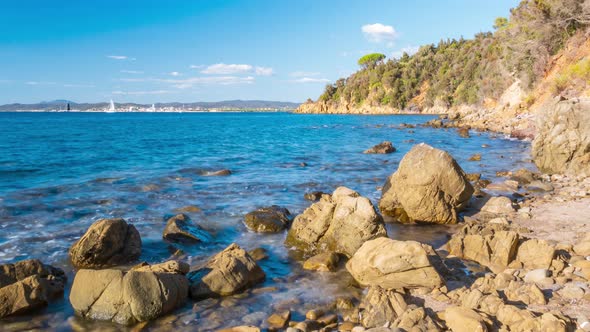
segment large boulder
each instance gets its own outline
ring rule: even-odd
[[[127,325],[154,319],[171,311],[184,304],[188,296],[189,283],[185,275],[190,267],[185,263],[174,261],[169,261],[164,263],[150,266],[144,263],[137,266],[126,272],[114,269],[94,270],[82,269],[78,271],[74,279],[70,295],[70,301],[76,314],[86,319],[105,320]]]
[[[444,281],[433,265],[436,258],[436,254],[430,246],[413,241],[398,241],[383,237],[365,242],[361,247],[347,263],[346,267],[356,281],[363,286],[379,286],[385,289],[418,288],[435,288],[443,285]]]
[[[464,172],[454,159],[446,152],[422,143],[413,147],[411,151],[406,154],[401,161],[398,170],[389,177],[383,189],[382,197],[379,204],[382,213],[396,218],[401,222],[426,222],[444,224],[456,223],[459,219],[458,213],[466,207],[474,191]]]
[[[137,260],[141,253],[141,239],[139,233],[134,226],[129,224],[123,219],[117,218],[115,219],[101,219],[91,225],[87,231],[69,250],[70,257],[73,265],[79,268],[100,268],[124,264]]]
[[[163,238],[169,241],[176,242],[182,242],[193,243],[210,241],[211,237],[207,232],[197,225],[193,223],[187,215],[183,214],[178,214],[168,219],[163,234]]]
[[[37,259],[21,261],[13,264],[6,264],[0,265],[0,318],[11,315],[26,313],[47,305],[50,301],[63,296],[64,288],[66,281],[66,276],[62,270],[42,263]]]
[[[482,316],[475,311],[471,309],[462,307],[450,307],[445,310],[444,315],[447,326],[454,332],[483,332],[488,331],[485,321]]]
[[[195,271],[192,271],[189,277],[191,281],[190,294],[193,299],[201,299],[231,295],[236,293],[260,282],[265,279],[265,274],[253,258],[243,249],[236,244],[232,244],[210,259],[206,264]]]
[[[258,209],[245,215],[244,220],[247,227],[254,232],[269,233],[275,233],[280,232],[287,228],[290,222],[290,212],[285,208],[274,205],[272,206]]]
[[[301,214],[296,216],[286,238],[286,244],[310,253],[318,253],[326,251],[331,251],[351,257],[361,246],[366,241],[387,235],[382,218],[377,212],[369,199],[361,196],[356,192],[346,187],[339,187],[330,195],[323,195],[319,202],[313,204]]]
[[[582,98],[580,99],[562,100],[556,99],[549,102],[543,106],[539,112],[537,127],[537,134],[532,145],[532,154],[534,162],[543,173],[563,173],[577,175],[590,175],[590,98]]]
[[[451,238],[447,245],[448,250],[450,254],[464,259],[471,260],[488,267],[495,272],[501,272],[516,258],[517,250],[519,243],[519,234],[509,229],[506,225],[498,224],[490,224],[486,225],[478,224],[467,224]]]

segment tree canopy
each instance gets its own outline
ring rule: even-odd
[[[384,54],[380,53],[373,53],[362,56],[358,61],[358,64],[363,68],[371,68],[378,64],[382,62],[386,57]]]

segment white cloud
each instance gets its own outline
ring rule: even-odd
[[[247,73],[252,72],[253,66],[246,64],[229,64],[219,63],[212,65],[208,66],[207,68],[201,71],[201,73],[206,74],[224,75],[231,74]]]
[[[391,56],[398,59],[402,57],[403,55],[403,53],[407,53],[408,55],[412,55],[418,52],[419,48],[419,46],[406,46],[397,51],[394,51]]]
[[[174,76],[181,76],[182,74],[176,71],[172,71],[174,72],[170,72],[169,75]]]
[[[166,94],[173,93],[172,91],[166,90],[154,90],[152,91],[113,91],[112,94],[115,95],[153,95]]]
[[[121,55],[107,55],[107,59],[108,58],[116,60],[128,60],[132,61],[136,60],[136,58],[132,58],[127,56]]]
[[[119,72],[129,74],[141,74],[145,73],[143,71],[127,70],[122,70]]]
[[[301,77],[301,78],[294,80],[291,82],[300,83],[325,83],[330,82],[330,80],[325,78],[317,78],[305,77]]]
[[[295,77],[313,77],[318,76],[322,73],[316,72],[310,72],[300,71],[297,71],[290,73],[290,76]]]
[[[205,65],[190,65],[189,68],[194,69],[200,69],[206,67]]]
[[[378,23],[373,24],[369,24],[362,26],[361,30],[364,34],[366,39],[370,42],[379,43],[386,42],[389,47],[393,47],[393,41],[398,37],[398,33],[396,31],[393,26],[385,25]]]
[[[57,83],[53,82],[49,82],[35,81],[29,81],[24,84],[31,85],[54,85]]]
[[[157,78],[122,78],[118,81],[127,82],[149,82],[165,84],[169,84],[173,87],[179,89],[185,89],[193,87],[195,85],[226,85],[247,84],[251,84],[255,82],[255,78],[252,76],[241,77],[243,76],[198,76],[200,77],[178,78],[171,78],[167,79]]]
[[[261,76],[269,76],[273,75],[274,71],[273,68],[267,67],[256,67],[255,70],[255,74]]]
[[[62,86],[66,87],[77,88],[94,88],[95,86],[96,85],[86,84],[65,84]]]
[[[249,64],[229,64],[220,63],[211,65],[200,71],[204,74],[215,75],[224,75],[247,74],[254,74],[260,76],[271,76],[274,72],[273,68],[267,67],[258,66],[254,66]],[[193,68],[193,66],[190,67]]]

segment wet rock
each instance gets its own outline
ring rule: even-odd
[[[554,187],[549,183],[544,182],[537,180],[535,180],[526,185],[527,190],[535,192],[549,192],[554,190]]]
[[[202,211],[201,208],[198,207],[194,205],[189,205],[173,210],[177,213],[197,213]]]
[[[457,133],[458,133],[460,137],[467,138],[471,137],[470,136],[469,132],[469,128],[465,127],[461,127],[457,129]]]
[[[404,156],[397,171],[389,177],[383,189],[382,197],[379,206],[383,214],[395,217],[402,222],[410,222],[417,221],[443,224],[456,223],[459,219],[458,212],[465,208],[474,190],[463,171],[453,158],[447,153],[422,143],[413,147],[411,151]]]
[[[213,297],[225,296],[234,294],[258,283],[264,280],[265,274],[252,257],[244,250],[235,244],[232,244],[213,257],[202,267],[192,272],[189,276],[191,285],[190,288],[190,294],[192,298],[198,300]]]
[[[386,289],[415,288],[435,288],[443,285],[443,280],[430,261],[435,259],[428,256],[436,254],[430,246],[413,241],[398,241],[387,238],[378,238],[364,243],[361,247],[347,263],[346,267],[356,281],[363,286],[379,286]]]
[[[249,229],[256,232],[267,233],[275,233],[280,232],[287,228],[290,222],[290,212],[285,208],[274,205],[272,206],[258,209],[245,215],[244,222]]]
[[[445,319],[447,325],[452,331],[457,332],[474,332],[478,331],[481,332],[488,331],[485,321],[482,316],[475,311],[471,309],[460,307],[451,307],[446,309],[444,313]]]
[[[473,182],[477,181],[481,179],[481,173],[470,173],[466,174],[467,181]]]
[[[289,231],[285,242],[288,246],[292,246],[309,253],[318,253],[330,251],[351,257],[365,241],[379,237],[387,236],[382,218],[376,211],[369,199],[361,196],[356,192],[345,187],[339,187],[330,195],[323,195],[319,202],[315,203],[295,218]]]
[[[232,172],[228,169],[222,169],[224,170],[212,171],[206,171],[201,173],[202,176],[228,176],[232,174]]]
[[[387,290],[378,286],[374,286],[369,288],[367,295],[363,299],[361,305],[361,322],[365,328],[370,328],[380,326],[384,326],[386,323],[391,322],[403,314],[406,309],[407,305],[402,294],[392,290]]]
[[[502,182],[492,183],[486,186],[486,189],[491,190],[497,191],[512,192],[517,191],[519,186],[518,182],[513,180],[506,180]]]
[[[290,320],[291,316],[291,314],[290,310],[286,310],[284,311],[279,313],[275,313],[270,316],[267,320],[268,324],[271,329],[281,329],[285,328],[288,324]]]
[[[425,123],[424,126],[428,127],[437,128],[442,128],[443,126],[443,121],[440,119],[434,119]]]
[[[322,195],[326,194],[325,193],[320,191],[315,191],[313,192],[305,193],[304,195],[304,199],[310,201],[317,201],[321,199]]]
[[[252,250],[247,253],[256,261],[258,261],[263,260],[268,258],[268,254],[265,248],[256,248]]]
[[[174,310],[184,304],[188,296],[188,281],[185,276],[189,268],[187,264],[175,261],[169,261],[161,264],[151,265],[143,263],[126,272],[114,269],[94,270],[80,269],[74,279],[70,295],[70,301],[76,314],[86,319],[107,320],[126,325],[152,320]]]
[[[523,168],[516,171],[512,174],[511,179],[516,181],[520,184],[523,185],[527,185],[534,181],[538,180],[540,176],[539,174],[527,169]]]
[[[163,232],[163,238],[169,241],[176,242],[190,242],[194,243],[199,242],[207,242],[211,240],[211,236],[204,230],[192,222],[188,216],[184,214],[179,214],[172,217],[167,220],[166,226]]]
[[[562,100],[556,99],[544,105],[539,112],[537,127],[537,134],[532,145],[532,154],[534,162],[543,173],[564,173],[580,175],[590,175],[590,119],[590,98],[582,98],[578,99]]]
[[[552,261],[555,255],[555,248],[551,246],[546,240],[530,239],[523,242],[518,248],[517,259],[526,269],[550,269]]]
[[[6,264],[0,265],[0,318],[11,315],[27,313],[39,308],[46,306],[50,301],[57,299],[63,295],[66,279],[64,272],[60,269],[42,263],[38,260],[32,259],[17,262],[13,264]]]
[[[122,219],[101,219],[91,225],[87,231],[69,250],[69,254],[73,265],[80,268],[100,268],[124,264],[137,260],[141,253],[141,239],[139,233],[133,225],[129,224]]]
[[[323,272],[329,272],[335,270],[339,261],[339,256],[332,252],[324,252],[326,253],[321,253],[310,258],[305,261],[303,265],[303,269]]]
[[[376,145],[371,148],[364,151],[363,153],[366,154],[387,154],[392,153],[396,151],[396,149],[390,141],[385,141]]]
[[[244,325],[242,326],[238,326],[225,329],[218,329],[217,332],[259,332],[261,331],[260,328],[253,326]]]
[[[516,211],[510,198],[502,196],[497,197],[493,197],[489,198],[481,208],[481,212],[485,212],[500,215],[504,215],[509,214]]]
[[[482,156],[480,155],[482,154],[476,154],[472,155],[469,159],[469,161],[481,161]]]
[[[316,320],[321,316],[324,314],[323,310],[318,309],[314,309],[308,311],[305,316],[307,320]]]
[[[474,261],[488,267],[495,272],[501,272],[513,261],[516,256],[519,240],[519,236],[516,232],[508,230],[504,225],[498,224],[481,225],[477,224],[467,224],[460,231],[453,235],[447,246],[449,253],[461,258]]]

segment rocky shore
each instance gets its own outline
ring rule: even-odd
[[[474,173],[467,174],[451,154],[423,143],[417,144],[403,158],[395,172],[385,179],[380,202],[374,202],[348,187],[339,187],[329,194],[318,192],[305,196],[313,203],[296,217],[280,206],[263,207],[244,215],[244,223],[252,233],[285,233],[285,246],[305,269],[317,273],[339,273],[349,279],[350,296],[339,297],[333,302],[307,311],[304,317],[294,314],[302,304],[296,299],[274,303],[271,315],[265,315],[255,327],[244,317],[244,324],[219,331],[446,331],[590,331],[590,157],[586,102],[569,102],[558,100],[540,120],[532,151],[533,160],[545,174],[524,169],[498,173],[506,178],[500,182],[491,182]],[[136,331],[167,328],[165,323],[151,324],[156,319],[176,323],[175,309],[188,305],[208,307],[212,303],[227,303],[222,309],[239,303],[239,295],[254,292],[273,292],[273,287],[259,287],[268,276],[261,263],[266,258],[263,249],[248,251],[234,243],[201,262],[189,265],[180,249],[167,261],[150,264],[138,261],[143,248],[140,232],[125,219],[102,219],[95,222],[69,249],[70,263],[77,268],[69,294],[69,301],[78,319],[100,321]],[[36,260],[0,265],[0,318],[25,314],[34,315],[67,292],[68,283],[63,271]],[[406,223],[454,225],[457,230],[443,246],[437,248],[417,241],[390,238],[388,223]],[[182,213],[171,217],[162,225],[162,240],[171,245],[209,245],[215,236]],[[462,135],[470,135],[459,117],[446,117],[426,124],[433,127],[460,127]],[[366,153],[391,153],[395,151],[391,142],[383,142]],[[216,330],[219,325],[203,323],[202,330]],[[82,329],[72,321],[72,330]],[[19,329],[6,324],[8,330]]]

